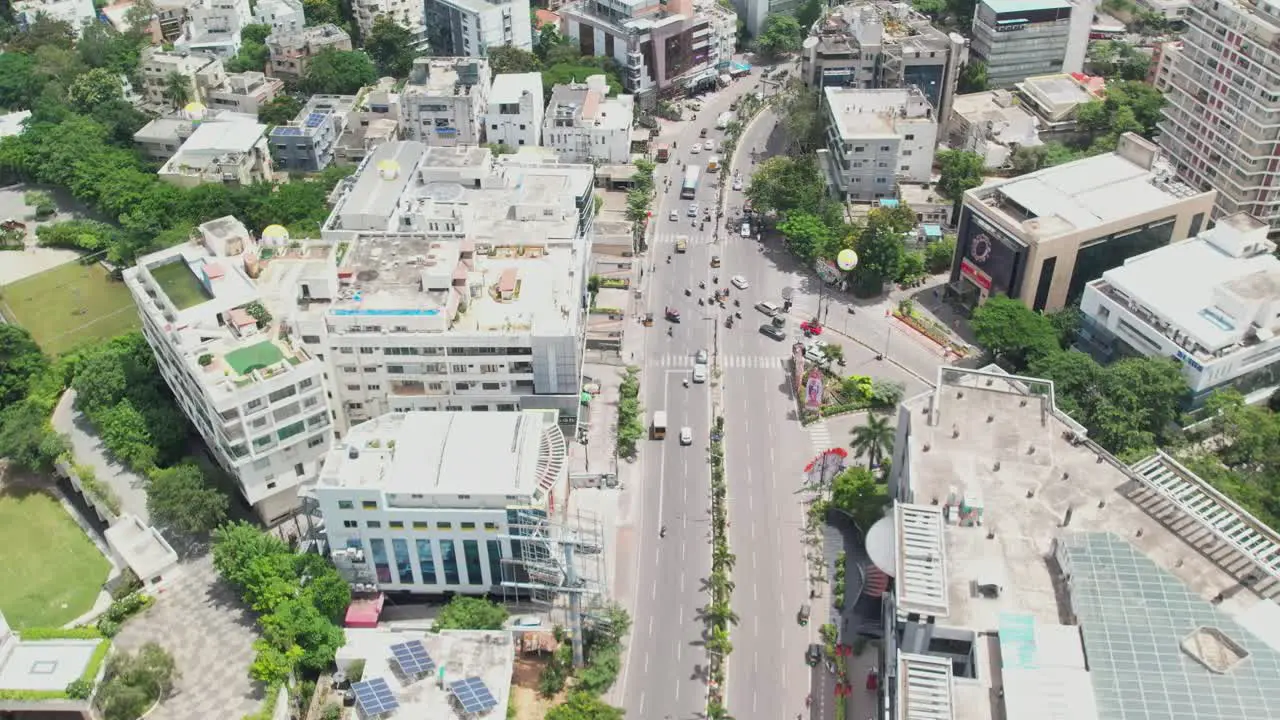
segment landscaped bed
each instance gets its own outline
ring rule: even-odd
[[[0,564],[0,607],[10,625],[20,630],[29,627],[59,627],[89,611],[109,574],[109,563],[87,536],[53,496],[40,490],[19,486],[7,488],[0,495],[0,547],[4,548],[5,561]]]
[[[237,374],[246,375],[254,371],[277,363],[284,359],[284,352],[275,344],[267,339],[253,345],[235,350],[225,355],[225,361]]]
[[[210,296],[200,281],[184,261],[169,262],[151,269],[151,274],[164,293],[178,310],[183,310],[209,300]]]

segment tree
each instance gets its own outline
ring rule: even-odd
[[[797,211],[802,211],[822,217],[821,207],[828,198],[825,181],[815,159],[811,155],[795,156],[782,155],[770,158],[760,163],[751,177],[746,196],[752,201],[754,212],[773,213],[784,216]]]
[[[323,616],[314,606],[302,599],[292,599],[282,602],[274,611],[260,618],[264,638],[280,651],[287,652],[296,645],[304,651],[297,661],[301,667],[316,672],[325,671],[332,663],[336,652],[345,642],[342,630],[329,619]]]
[[[821,0],[806,0],[796,11],[796,18],[799,25],[806,34],[812,26],[821,18],[825,6]]]
[[[877,295],[883,291],[883,285],[896,279],[900,272],[906,251],[902,236],[887,219],[878,219],[874,213],[868,216],[868,222],[859,235],[854,247],[858,255],[858,265],[853,271],[853,275],[856,293],[865,297]]]
[[[988,75],[986,63],[977,59],[972,59],[962,67],[957,82],[957,92],[963,94],[982,92],[988,90]]]
[[[285,125],[292,121],[302,109],[303,103],[301,99],[290,95],[281,95],[274,98],[269,102],[259,107],[258,114],[259,122],[270,125]]]
[[[945,236],[942,240],[928,244],[925,249],[925,266],[927,271],[934,274],[948,271],[952,264],[956,247],[956,241],[954,236]]]
[[[1093,439],[1117,455],[1148,454],[1176,423],[1182,406],[1189,394],[1189,389],[1179,363],[1170,359],[1154,357],[1125,358],[1105,368],[1098,389],[1097,401],[1086,423]]]
[[[270,51],[266,43],[266,39],[272,31],[271,25],[251,24],[243,28],[241,34],[241,46],[236,56],[227,62],[226,67],[228,72],[263,71],[270,59]]]
[[[48,366],[47,360],[27,330],[18,326],[6,323],[0,323],[0,408],[6,407],[20,400],[27,395],[27,387],[32,377],[45,371]]]
[[[773,14],[768,17],[756,41],[758,51],[768,58],[778,58],[789,53],[796,52],[800,49],[804,35],[804,31],[794,16],[781,14]]]
[[[492,71],[496,75],[501,74],[534,72],[540,69],[539,59],[531,52],[512,46],[499,46],[488,49],[488,57]]]
[[[337,0],[303,0],[304,15],[308,26],[316,26],[326,24],[342,25],[344,21],[342,14],[341,3]]]
[[[35,61],[30,55],[15,52],[0,53],[0,108],[11,110],[30,108],[33,102],[38,95],[43,85],[36,77],[34,71]]]
[[[570,693],[564,702],[551,708],[546,714],[546,720],[623,720],[624,710],[610,706],[601,699],[586,692],[575,691]]]
[[[1033,361],[1059,349],[1057,330],[1048,318],[1027,308],[1018,300],[1001,295],[994,295],[973,312],[970,324],[978,343],[995,357],[1006,361],[1016,371],[1022,371]]]
[[[0,409],[0,457],[6,458],[17,465],[32,470],[46,470],[69,448],[66,439],[54,432],[49,422],[49,412],[30,397]]]
[[[981,155],[968,151],[954,150],[941,150],[936,155],[936,163],[940,170],[940,176],[936,188],[939,194],[954,202],[954,215],[958,215],[965,191],[982,185],[985,162]]]
[[[820,257],[831,257],[832,231],[823,220],[815,215],[802,211],[789,213],[785,220],[777,224],[777,230],[782,233],[791,252],[807,262],[811,262]]]
[[[1054,382],[1056,404],[1067,414],[1081,422],[1086,422],[1096,402],[1096,395],[1103,368],[1087,354],[1072,350],[1062,350],[1045,354],[1032,360],[1025,373],[1032,377],[1048,379]]]
[[[1150,57],[1138,51],[1129,43],[1117,41],[1102,41],[1089,44],[1087,63],[1093,74],[1100,75],[1109,79],[1118,80],[1144,81],[1150,65]]]
[[[336,622],[342,618],[351,601],[350,585],[330,566],[326,564],[323,572],[313,576],[311,580],[305,586],[305,596],[323,615]],[[302,557],[315,557],[310,554]]]
[[[553,23],[546,23],[538,27],[534,37],[533,54],[540,61],[545,62],[549,56],[558,48],[568,45],[568,40],[560,34],[557,26]]]
[[[191,461],[165,469],[158,469],[152,473],[146,488],[148,512],[162,525],[182,534],[190,536],[202,536],[226,521],[229,503],[227,496],[207,483],[202,470]]]
[[[826,117],[822,105],[822,96],[819,91],[795,82],[774,103],[780,116],[780,121],[787,134],[788,145],[799,148],[802,153],[820,148],[825,145]]]
[[[433,625],[432,631],[467,629],[472,630],[500,630],[508,617],[508,611],[500,605],[484,599],[459,595],[454,597],[438,614]]]
[[[832,506],[846,512],[863,532],[869,531],[872,525],[884,516],[884,509],[889,503],[887,486],[879,483],[869,469],[861,467],[849,467],[832,479]]]
[[[43,13],[37,13],[36,19],[22,32],[10,38],[5,51],[21,53],[34,53],[43,47],[51,47],[69,50],[73,48],[76,38],[76,32],[70,23],[60,20],[56,20]]]
[[[213,535],[213,565],[221,577],[234,585],[243,592],[247,586],[248,574],[251,563],[257,558],[288,553],[288,548],[280,538],[265,533],[253,525],[242,521],[225,525],[215,531]]]
[[[852,428],[850,432],[851,438],[850,447],[854,450],[857,457],[867,456],[870,468],[875,468],[879,467],[886,451],[893,445],[895,432],[894,428],[890,423],[888,417],[877,413],[870,413],[865,424]]]
[[[190,81],[188,77],[177,71],[173,71],[166,76],[164,82],[163,97],[174,109],[183,107],[190,102],[192,95]]]
[[[401,77],[409,76],[416,54],[412,47],[413,35],[408,29],[394,21],[390,15],[382,14],[375,19],[368,35],[365,39],[364,50],[370,56],[380,76]]]
[[[268,686],[280,685],[288,680],[304,653],[303,649],[295,645],[283,650],[279,649],[265,639],[258,639],[252,644],[256,654],[249,671],[250,677]]]
[[[345,51],[326,49],[314,56],[308,65],[306,73],[300,84],[300,89],[307,93],[318,94],[355,94],[363,87],[374,83],[378,76],[372,60],[367,54],[361,51]]]
[[[170,654],[153,641],[143,645],[133,654],[118,652],[108,658],[104,674],[104,679],[95,699],[95,704],[106,720],[133,720],[143,715],[156,701],[167,695],[180,675]]]

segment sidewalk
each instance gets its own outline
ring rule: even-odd
[[[76,462],[93,468],[98,480],[110,487],[119,498],[121,512],[131,514],[147,525],[151,525],[145,488],[145,479],[109,456],[102,441],[85,416],[74,407],[76,392],[69,388],[60,399],[51,419],[51,423],[56,431],[68,435]]]

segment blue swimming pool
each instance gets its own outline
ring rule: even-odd
[[[382,317],[399,316],[434,316],[439,314],[441,310],[435,309],[335,309],[330,312],[336,316],[378,316]]]

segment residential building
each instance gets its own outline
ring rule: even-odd
[[[448,58],[416,58],[410,76],[401,93],[402,131],[406,139],[439,146],[479,145],[483,140],[482,117],[487,110],[492,75],[487,60],[467,57]]]
[[[313,304],[300,331],[304,342],[327,359],[340,428],[386,413],[418,410],[499,411],[554,408],[568,422],[578,413],[588,266],[594,214],[594,167],[543,161],[520,155],[498,157],[482,147],[430,147],[414,141],[380,145],[338,190],[336,204],[320,235],[348,248],[337,270],[341,285],[340,297],[326,305]]]
[[[292,33],[301,31],[305,26],[305,12],[301,0],[258,0],[254,6],[253,23],[270,26],[273,33]]]
[[[76,638],[74,632],[67,632],[66,637],[54,638],[32,632],[30,639],[23,637],[23,632],[11,627],[0,612],[0,713],[13,718],[53,718],[89,720],[97,716],[89,699],[75,699],[67,697],[65,692],[69,684],[84,679],[95,689],[103,679],[111,640],[107,638]]]
[[[635,110],[633,95],[608,96],[608,87],[604,74],[587,77],[587,82],[555,86],[547,109],[543,132],[543,145],[555,152],[562,161],[571,162],[628,163],[631,158],[631,132]]]
[[[118,32],[125,33],[133,31],[134,27],[131,21],[130,13],[138,4],[132,0],[121,0],[98,8],[98,14],[99,20],[105,23]],[[149,18],[144,18],[145,27],[139,28],[148,38],[152,44],[158,44],[166,42],[161,33],[160,26],[155,13]]]
[[[487,106],[483,119],[485,141],[490,144],[501,144],[516,149],[527,146],[534,147],[541,145],[544,104],[542,77],[541,72],[496,74],[490,88]]]
[[[334,24],[325,24],[306,28],[293,32],[276,32],[269,36],[266,42],[269,52],[269,75],[289,79],[299,79],[305,76],[308,64],[311,58],[325,50],[349,51],[353,48],[349,34]]]
[[[188,53],[164,51],[148,47],[143,53],[141,64],[143,83],[141,94],[145,103],[155,107],[173,108],[173,104],[166,96],[166,91],[170,86],[171,78],[176,75],[184,77],[186,98],[181,105],[191,102],[203,102],[209,91],[226,86],[227,76],[222,61],[217,56],[206,53]]]
[[[292,319],[303,297],[317,302],[337,292],[334,247],[309,241],[290,243],[282,235],[258,243],[236,218],[225,217],[201,225],[191,241],[140,258],[135,266],[124,270],[124,280],[138,308],[144,336],[155,354],[158,370],[174,394],[177,403],[204,440],[210,454],[236,482],[245,500],[268,523],[295,510],[299,485],[317,478],[320,462],[331,447],[334,435],[330,404],[326,395],[324,363],[302,347]]]
[[[762,31],[769,16],[782,14],[793,15],[804,3],[799,0],[734,0],[732,4],[738,16],[742,18],[748,34],[752,37],[758,36]]]
[[[156,18],[162,42],[172,43],[182,36],[184,26],[186,22],[188,6],[192,5],[197,0],[157,0],[153,3],[156,13]]]
[[[922,183],[930,182],[934,151],[938,136],[938,123],[928,100],[916,86],[897,89],[859,89],[840,87],[824,87],[824,106],[828,127],[828,148],[820,153],[821,161],[826,166],[829,188],[848,201],[867,202],[883,198],[895,198],[899,181]]]
[[[380,16],[387,16],[397,24],[409,30],[416,44],[420,44],[425,37],[426,29],[426,19],[424,3],[420,1],[408,0],[353,0],[352,7],[356,21],[362,36],[367,37],[371,31],[375,21]]]
[[[1029,77],[1015,84],[1015,89],[1020,105],[1037,116],[1042,133],[1070,133],[1075,131],[1076,110],[1081,105],[1103,97],[1105,93],[1105,80],[1080,73],[1059,74]]]
[[[801,76],[810,87],[821,88],[832,86],[866,89],[919,87],[942,119],[948,118],[961,65],[966,55],[967,40],[956,33],[946,33],[932,26],[929,19],[906,4],[882,0],[860,1],[829,10],[815,25],[801,53]]]
[[[181,36],[174,42],[177,51],[210,53],[225,60],[235,57],[240,49],[242,28],[253,20],[249,0],[200,0],[188,8],[188,20]]]
[[[532,51],[532,36],[529,0],[424,0],[425,40],[434,56],[486,58],[489,48],[507,46]]]
[[[256,116],[260,108],[270,102],[284,91],[284,83],[280,79],[269,77],[259,71],[247,71],[238,73],[230,73],[226,75],[226,83],[222,86],[210,90],[206,93],[205,102],[211,109],[222,109]]]
[[[271,182],[274,178],[272,160],[266,135],[267,126],[257,122],[256,118],[228,118],[222,122],[202,123],[194,128],[175,154],[157,172],[162,180],[184,187],[192,187],[206,183],[221,183],[245,186],[259,182]]]
[[[383,78],[376,85],[364,88],[360,92],[352,109],[348,114],[346,126],[338,142],[334,159],[338,164],[358,164],[373,150],[381,144],[398,140],[401,115],[399,84],[394,78]]]
[[[207,109],[198,104],[193,104],[187,109],[156,118],[150,121],[134,134],[133,140],[138,149],[150,161],[166,161],[176,155],[181,147],[201,124],[210,124],[231,122],[242,128],[247,123],[257,123],[256,114],[245,114],[213,109]]]
[[[707,24],[709,46],[707,56],[708,67],[723,73],[732,65],[734,55],[738,52],[739,32],[739,17],[737,12],[715,0],[693,0],[693,17]]]
[[[24,32],[40,16],[45,16],[51,20],[68,23],[78,38],[85,26],[97,22],[97,13],[93,0],[12,0],[11,7],[13,18]]]
[[[1150,84],[1163,94],[1167,95],[1172,92],[1173,67],[1182,51],[1182,40],[1173,40],[1157,44],[1153,49],[1153,53],[1146,80]]]
[[[583,55],[612,57],[623,70],[623,89],[628,93],[643,97],[646,104],[655,105],[659,94],[684,88],[691,89],[706,84],[714,85],[720,72],[715,65],[718,41],[713,40],[711,14],[700,14],[692,0],[611,0],[608,4],[583,1],[563,5],[558,11],[563,20],[563,34]]]
[[[1138,6],[1158,15],[1170,22],[1184,22],[1190,13],[1191,0],[1138,0]]]
[[[273,127],[270,134],[272,155],[277,168],[284,171],[314,173],[323,170],[333,162],[337,145],[357,100],[356,96],[326,95],[318,94],[312,96],[290,124]]]
[[[952,201],[941,195],[934,184],[921,184],[899,183],[898,200],[912,209],[916,214],[916,223],[921,226],[934,225],[941,227],[950,227],[952,222],[953,206]]]
[[[1129,132],[1121,137],[1116,151],[1044,169],[1023,176],[994,182],[966,191],[959,218],[957,244],[947,294],[964,306],[975,307],[996,293],[1015,298],[1037,311],[1054,311],[1080,300],[1086,284],[1133,256],[1197,235],[1206,225],[1215,199],[1212,191],[1200,192],[1174,179],[1172,168],[1149,141]]]
[[[1268,225],[1246,215],[1224,217],[1198,237],[1135,256],[1086,285],[1081,304],[1083,318],[1082,335],[1104,359],[1130,354],[1179,360],[1197,405],[1218,389],[1231,387],[1247,395],[1258,390],[1264,399],[1280,385],[1280,261],[1274,254],[1277,245],[1267,239]]]
[[[1037,117],[1023,107],[1008,90],[995,90],[956,96],[947,126],[947,142],[950,148],[973,152],[983,157],[986,169],[1006,168],[1018,147],[1035,147],[1043,144],[1039,137]]]
[[[353,551],[365,557],[361,573],[349,579],[356,585],[374,584],[379,592],[486,594],[501,591],[502,581],[513,582],[515,566],[503,567],[503,560],[513,560],[520,554],[520,541],[510,539],[526,526],[525,516],[546,517],[553,493],[565,493],[568,467],[566,443],[553,411],[509,412],[401,412],[382,415],[356,426],[326,455],[318,482],[307,491],[314,496],[339,568],[343,568],[342,556]]]
[[[1273,72],[1280,63],[1280,9],[1268,4],[1225,0],[1214,2],[1194,0],[1180,50],[1172,63],[1173,73],[1160,127],[1160,143],[1176,164],[1179,178],[1198,188],[1217,190],[1216,217],[1245,212],[1266,222],[1275,234],[1280,231],[1280,192],[1273,188],[1280,180],[1280,126],[1273,122],[1280,110],[1280,79]]]
[[[1280,576],[1273,559],[1280,551],[1280,535],[1162,451],[1128,466],[1090,440],[1084,427],[1060,408],[1052,381],[1006,375],[993,366],[983,370],[940,368],[936,389],[901,404],[888,488],[893,509],[867,532],[867,560],[858,569],[866,581],[851,616],[865,619],[849,632],[879,636],[883,650],[876,668],[884,718],[1196,718],[1200,720],[1268,716],[1280,697],[1272,667],[1280,667],[1280,652],[1274,639]]]
[[[1082,71],[1096,0],[1077,0],[1075,5],[1069,0],[981,0],[975,13],[972,29],[973,39],[970,48],[973,57],[984,62],[987,69],[988,88],[1006,89],[1029,76]]]

